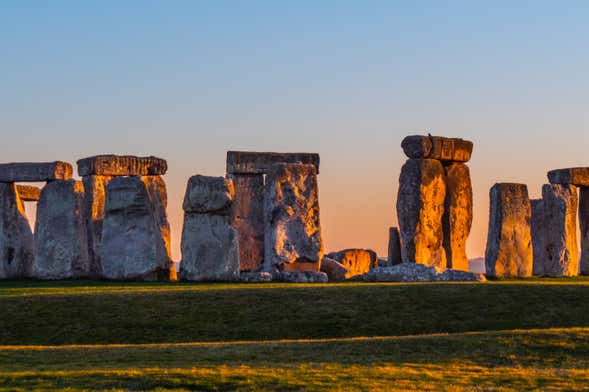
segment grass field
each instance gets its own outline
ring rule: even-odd
[[[497,281],[480,284],[370,284],[358,283],[311,285],[271,284],[267,285],[62,282],[0,282],[0,390],[76,390],[96,389],[119,390],[296,390],[587,390],[589,386],[589,278]]]

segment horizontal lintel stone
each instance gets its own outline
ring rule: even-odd
[[[589,167],[578,167],[574,168],[569,168],[553,170],[547,173],[548,179],[551,184],[560,184],[564,185],[569,184],[577,186],[589,186]]]
[[[158,175],[164,175],[167,171],[167,164],[166,160],[152,156],[146,157],[142,157],[126,155],[99,155],[81,159],[77,161],[79,176],[99,175],[112,176],[135,176]]]
[[[44,182],[58,180],[71,180],[73,168],[68,162],[56,161],[54,162],[34,162],[10,163],[0,164],[0,182],[6,182],[10,183],[15,182]]]
[[[470,160],[474,143],[470,141],[458,138],[451,138],[436,136],[432,136],[412,135],[407,137],[403,140],[401,145],[404,152],[409,158],[418,159],[428,158],[448,162],[466,162]]]
[[[266,174],[272,165],[277,163],[294,164],[298,163],[307,164],[311,164],[315,166],[318,174],[319,170],[320,159],[319,154],[313,153],[286,153],[264,152],[227,151],[227,173],[232,174]]]
[[[40,188],[36,187],[37,186],[23,185],[17,185],[17,192],[19,196],[19,198],[23,201],[38,201],[40,197],[40,192],[41,192]]]

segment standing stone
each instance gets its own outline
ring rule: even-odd
[[[389,230],[388,256],[388,266],[398,265],[402,263],[401,247],[400,235],[398,227],[390,227]]]
[[[116,177],[107,184],[105,211],[103,223],[100,251],[102,267],[102,276],[107,279],[120,280],[167,280],[174,277],[173,264],[169,257],[169,245],[167,220],[162,217],[165,212],[165,187],[162,179],[136,176],[132,177]]]
[[[25,213],[24,205],[18,195],[16,185],[12,183],[0,183],[0,279],[10,279],[31,277],[34,259],[34,243],[33,234]]]
[[[235,191],[233,181],[222,177],[198,176],[191,177],[188,183],[183,206],[185,212],[181,246],[182,252],[182,261],[180,265],[180,276],[182,280],[201,281],[231,281],[239,279],[240,268],[238,235],[230,222]]]
[[[348,273],[346,275],[346,279],[350,278],[354,276],[364,274],[371,269],[378,267],[378,260],[377,255],[374,251],[366,249],[348,249],[337,252],[330,253],[325,257],[338,262],[348,269]]]
[[[550,276],[574,276],[578,275],[579,269],[578,253],[576,231],[576,219],[578,203],[578,197],[576,187],[571,185],[545,184],[542,189],[542,195],[544,208],[545,224],[546,229],[545,233],[546,249],[544,274]]]
[[[444,248],[446,252],[447,268],[465,271],[468,271],[468,259],[466,253],[466,242],[472,225],[473,213],[473,198],[470,175],[469,169],[467,165],[460,163],[453,163],[445,166],[446,182],[446,193],[443,220],[443,238]]]
[[[580,269],[580,273],[584,275],[589,275],[589,187],[580,187],[579,198],[579,220],[580,224],[581,246]]]
[[[230,176],[233,180],[235,188],[235,197],[233,207],[232,223],[238,232],[239,246],[240,271],[250,271],[255,270],[262,265],[264,257],[264,212],[263,208],[264,190],[264,179],[263,175],[253,175],[238,174]]]
[[[59,180],[67,180],[72,178],[72,166],[66,162],[56,161],[54,162],[32,163],[12,163],[0,164],[0,182],[43,182]]]
[[[87,277],[89,273],[89,264],[87,242],[87,232],[84,211],[84,188],[82,182],[71,180],[60,180],[48,183],[42,190],[37,207],[37,213],[35,229],[35,259],[33,271],[34,276],[41,279],[58,279]]]
[[[531,209],[531,232],[533,251],[533,275],[545,275],[544,268],[546,260],[545,232],[547,229],[544,214],[544,208],[542,199],[530,199]]]
[[[443,235],[442,220],[446,190],[444,169],[440,161],[431,159],[408,159],[402,168],[399,181],[399,188],[397,202],[397,213],[400,231],[402,260],[406,263],[418,263],[442,268],[446,268],[446,256],[443,246]]]
[[[485,256],[486,269],[487,275],[500,277],[519,276],[531,276],[533,264],[531,233],[530,223],[531,219],[531,208],[526,184],[498,183],[490,189],[490,213],[488,235]]]
[[[86,221],[88,244],[88,255],[90,262],[90,276],[94,278],[100,278],[102,269],[100,255],[100,249],[102,233],[102,227],[105,213],[106,191],[107,186],[112,177],[108,176],[91,175],[83,177],[82,181],[84,185],[85,200],[84,201],[84,213]]]
[[[315,165],[305,164],[277,164],[271,167],[266,179],[266,187],[264,199],[265,247],[264,268],[270,271],[277,268],[281,270],[308,270],[319,271],[320,263],[324,253],[324,249],[320,224],[317,173]]]

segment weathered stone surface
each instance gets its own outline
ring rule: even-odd
[[[413,135],[407,137],[403,140],[401,145],[405,154],[410,158],[415,159],[422,159],[426,158],[439,160],[447,162],[465,162],[469,161],[472,153],[473,143],[469,141],[457,138],[450,138],[435,136],[429,136]]]
[[[255,270],[261,266],[264,258],[264,209],[263,205],[264,195],[264,179],[263,175],[250,175],[238,174],[236,175],[230,175],[233,181],[235,189],[235,195],[232,210],[232,223],[238,232],[239,246],[240,271],[250,271]]]
[[[88,254],[90,265],[89,275],[93,278],[101,278],[102,269],[100,255],[100,249],[102,234],[102,227],[105,213],[106,193],[107,186],[112,177],[92,175],[83,177],[82,181],[84,186],[84,214],[86,222],[88,246]]]
[[[10,279],[30,277],[32,273],[32,269],[34,260],[34,243],[33,234],[25,213],[25,209],[17,191],[16,185],[12,183],[0,183],[0,279]]]
[[[443,247],[443,237],[442,218],[444,210],[444,202],[446,194],[445,175],[444,169],[440,161],[431,159],[408,159],[402,168],[399,181],[399,187],[397,201],[397,212],[401,241],[402,262],[425,264],[424,265],[446,268],[446,254]]]
[[[569,184],[577,186],[589,186],[589,167],[578,167],[576,168],[569,168],[553,170],[548,172],[547,175],[548,179],[551,184],[560,184],[564,185]]]
[[[144,177],[135,176],[131,177],[116,177],[107,184],[105,211],[103,223],[100,253],[102,268],[102,277],[115,280],[142,280],[173,279],[175,275],[169,256],[169,227],[162,214],[165,214],[165,194],[160,193],[166,189],[161,178],[154,176]]]
[[[265,247],[264,265],[266,270],[271,271],[275,268],[289,270],[302,268],[318,271],[324,251],[320,222],[317,178],[315,166],[303,164],[275,164],[270,170],[266,179],[266,189],[264,197]]]
[[[180,265],[180,278],[184,280],[199,281],[231,281],[239,279],[239,253],[237,231],[229,224],[229,217],[220,215],[208,214],[185,213],[181,247],[182,251],[182,261]]]
[[[0,164],[0,182],[42,182],[58,180],[67,180],[72,178],[72,166],[66,162],[56,161],[54,162],[32,163],[12,163]]]
[[[470,175],[468,166],[462,163],[453,163],[444,167],[446,176],[446,193],[443,220],[443,242],[446,255],[448,269],[449,268],[457,270],[468,271],[468,259],[466,253],[466,242],[471,229],[473,216],[473,198]]]
[[[580,269],[580,273],[584,275],[589,275],[589,187],[579,187],[579,218],[580,228],[581,244]]]
[[[40,197],[40,192],[41,192],[40,188],[34,186],[24,185],[17,185],[17,190],[19,197],[21,201],[38,201]]]
[[[361,276],[363,281],[372,282],[422,282],[445,281],[459,281],[482,282],[486,281],[485,275],[457,270],[450,269],[442,270],[435,267],[429,267],[421,264],[411,263],[403,263],[389,267],[379,267],[372,270]]]
[[[99,155],[81,159],[77,161],[78,173],[81,176],[97,175],[110,176],[140,176],[163,175],[167,172],[167,164],[166,160],[152,156],[146,157],[142,157],[123,155]]]
[[[322,260],[321,264],[320,271],[326,273],[330,281],[343,281],[350,275],[350,271],[347,267],[335,260],[325,256]]]
[[[328,277],[326,273],[317,271],[281,271],[274,275],[273,280],[280,282],[293,283],[328,283]]]
[[[403,263],[402,262],[401,245],[399,229],[396,227],[390,227],[389,230],[388,254],[387,265],[391,266]]]
[[[378,266],[378,260],[377,255],[374,251],[366,249],[348,249],[337,252],[328,253],[327,257],[340,263],[349,270],[345,278],[350,278],[356,275],[361,275]]]
[[[546,251],[544,267],[544,274],[550,276],[574,276],[578,275],[579,269],[579,263],[576,230],[576,222],[578,203],[578,197],[576,187],[572,185],[545,184],[542,189],[542,197],[544,209],[545,225],[545,247]]]
[[[533,252],[533,275],[544,275],[544,267],[546,260],[546,249],[544,236],[547,229],[545,222],[543,203],[542,199],[530,199],[531,209],[531,233]]]
[[[71,180],[59,180],[48,183],[42,190],[37,207],[35,230],[35,260],[33,270],[33,276],[42,279],[58,279],[88,277],[90,265],[88,257],[86,222],[84,212],[84,188],[82,182]]]
[[[234,197],[234,186],[232,180],[221,177],[215,177],[196,175],[190,178],[188,182],[183,204],[184,212],[220,214],[225,215],[230,213],[231,207]]]
[[[272,273],[261,271],[263,272],[240,272],[239,277],[239,281],[243,283],[266,283],[272,281]]]
[[[490,211],[488,235],[485,256],[486,272],[488,276],[531,276],[532,272],[533,262],[530,221],[531,221],[531,208],[526,184],[498,183],[490,189]]]
[[[228,174],[267,174],[272,166],[277,163],[292,164],[310,164],[315,166],[317,175],[319,172],[319,165],[320,161],[319,154],[313,153],[290,153],[260,152],[228,151],[227,156],[227,162],[226,169]]]

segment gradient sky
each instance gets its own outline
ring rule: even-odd
[[[388,227],[396,224],[395,202],[400,168],[405,159],[399,144],[407,134],[422,133],[468,138],[476,143],[470,164],[474,194],[474,226],[468,242],[469,258],[483,255],[488,221],[488,191],[494,182],[527,182],[531,197],[538,197],[547,169],[589,164],[589,1],[405,1],[242,1],[7,1],[0,2],[0,149],[2,162],[64,160],[74,163],[78,158],[103,153],[154,155],[168,159],[169,214],[173,232],[174,259],[180,259],[179,243],[182,221],[181,203],[188,177],[195,174],[223,175],[227,149],[321,153],[320,195],[322,224],[327,251],[351,247],[370,247],[386,257]]]

